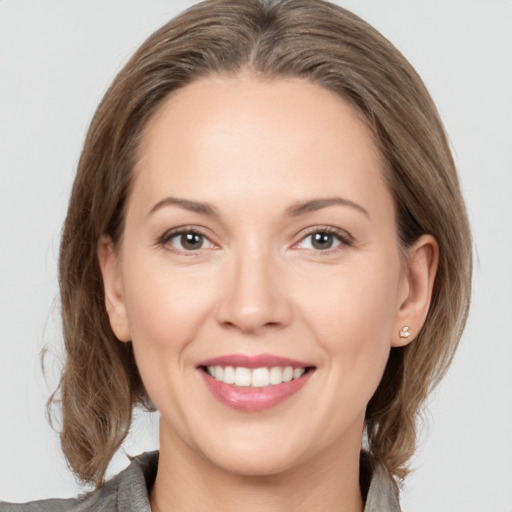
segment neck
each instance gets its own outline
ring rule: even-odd
[[[243,510],[247,512],[277,512],[321,510],[325,512],[363,512],[363,502],[359,485],[359,468],[360,434],[357,444],[351,443],[350,449],[345,446],[329,447],[322,453],[291,468],[276,474],[266,475],[240,475],[215,465],[161,427],[160,458],[156,480],[150,494],[150,501],[153,512],[217,511],[227,512]]]

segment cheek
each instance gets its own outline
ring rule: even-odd
[[[152,258],[146,256],[138,258],[133,257],[125,269],[125,298],[129,328],[135,344],[153,345],[161,349],[170,348],[174,350],[181,345],[186,345],[193,337],[196,329],[200,324],[212,295],[210,284],[201,277],[201,273],[190,271],[171,272],[171,267],[162,257]]]
[[[208,307],[213,300],[212,285],[196,272],[170,271],[171,266],[163,262],[161,257],[152,259],[147,256],[138,258],[133,253],[125,268],[125,288],[124,292],[129,329],[139,372],[150,399],[162,414],[173,417],[176,424],[186,432],[187,426],[182,420],[187,417],[182,398],[187,392],[186,383],[195,370],[190,354],[195,341],[207,315]]]
[[[196,337],[198,327],[204,314],[204,305],[207,300],[208,289],[199,285],[198,279],[194,274],[170,273],[170,267],[161,256],[157,258],[147,254],[137,254],[135,250],[124,261],[124,294],[128,326],[140,375],[150,398],[158,409],[162,410],[168,402],[173,404],[174,409],[179,410],[179,395],[182,391],[184,384],[177,376],[192,372],[193,368],[187,358],[187,348]]]
[[[378,385],[388,358],[391,340],[390,338],[398,306],[398,281],[400,277],[400,264],[396,258],[381,259],[364,265],[355,265],[345,271],[339,270],[313,282],[301,293],[304,298],[301,305],[302,315],[314,335],[331,367],[332,377],[337,380],[343,379],[343,386],[353,392],[365,392],[368,400]]]

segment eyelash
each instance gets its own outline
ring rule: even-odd
[[[340,247],[350,247],[354,245],[354,239],[346,232],[331,226],[316,226],[303,233],[299,241],[294,244],[292,248],[296,247],[308,237],[317,234],[324,234],[333,235],[340,243],[333,247],[326,249],[307,249],[319,254],[328,254],[340,250]],[[168,250],[174,253],[187,256],[197,256],[202,249],[192,250],[186,250],[178,249],[168,244],[173,238],[187,234],[195,234],[201,236],[213,245],[208,236],[202,229],[194,226],[184,226],[167,231],[163,234],[158,241],[158,245],[164,247]]]
[[[163,247],[167,250],[180,255],[191,256],[197,256],[200,250],[201,249],[193,250],[189,250],[189,251],[178,249],[170,245],[169,244],[170,240],[176,237],[181,236],[187,234],[195,234],[200,236],[207,240],[212,244],[207,234],[201,229],[197,227],[193,226],[182,226],[165,232],[162,236],[158,241],[158,245]]]
[[[352,237],[346,232],[337,228],[330,226],[315,226],[304,233],[300,239],[294,246],[295,247],[306,239],[306,238],[315,234],[327,234],[332,235],[338,239],[340,243],[337,245],[331,248],[321,250],[319,249],[311,249],[316,253],[326,255],[330,254],[333,252],[339,251],[343,247],[350,247],[354,245],[354,241]]]

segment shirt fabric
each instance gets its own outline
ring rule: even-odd
[[[96,490],[82,497],[69,499],[52,499],[36,501],[23,504],[16,504],[0,502],[0,512],[151,512],[148,493],[155,480],[158,463],[158,451],[140,455],[131,459],[130,465],[115,477]],[[387,475],[383,468],[377,465],[373,472],[366,500],[364,512],[400,512],[397,486],[393,480]]]

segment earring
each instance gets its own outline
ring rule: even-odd
[[[400,339],[401,338],[408,338],[411,334],[409,331],[409,326],[404,326],[399,332]]]

